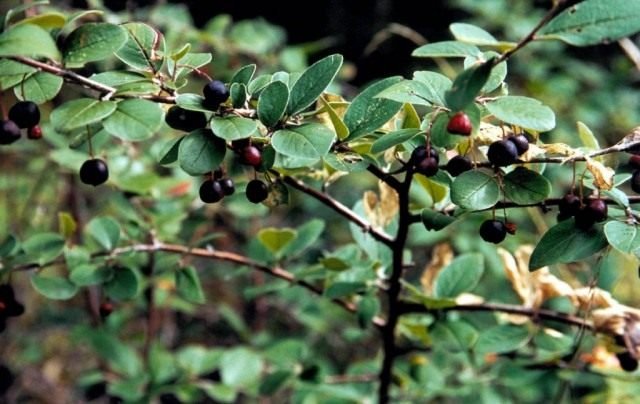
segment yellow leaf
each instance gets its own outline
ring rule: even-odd
[[[580,151],[571,147],[566,144],[562,143],[554,143],[550,144],[544,144],[539,146],[544,150],[547,155],[557,155],[569,157],[573,157],[583,155]]]
[[[586,157],[587,168],[592,174],[594,178],[594,184],[598,189],[603,190],[608,190],[612,189],[614,184],[613,179],[615,172],[614,170],[610,168],[605,166],[600,162],[588,157]]]
[[[74,236],[77,229],[77,224],[75,220],[72,215],[66,212],[58,212],[58,225],[60,234],[67,240]]]
[[[442,243],[435,246],[432,253],[431,259],[423,270],[420,280],[423,291],[428,294],[431,294],[434,282],[439,272],[453,260],[453,251],[451,247],[448,243]]]
[[[417,113],[413,105],[409,103],[405,103],[403,106],[404,118],[402,126],[403,129],[412,128],[420,128],[421,122],[420,118]]]
[[[395,190],[380,180],[379,185],[379,196],[375,193],[371,191],[364,192],[363,201],[365,214],[370,222],[376,227],[384,227],[392,221],[399,211],[399,205],[398,196]]]
[[[318,114],[319,119],[323,120],[326,126],[326,116],[328,115],[329,120],[333,126],[339,139],[343,140],[347,138],[349,134],[349,130],[336,110],[324,97],[320,97],[319,100],[323,104],[326,114]]]

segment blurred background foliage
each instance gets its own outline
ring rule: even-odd
[[[123,256],[117,261],[134,269],[144,291],[144,270],[153,265],[153,288],[158,311],[158,336],[145,359],[139,350],[144,338],[145,299],[116,303],[116,310],[97,332],[82,305],[97,296],[78,296],[70,302],[56,303],[36,295],[21,274],[11,276],[28,313],[0,335],[0,356],[19,376],[7,399],[16,402],[81,402],[108,382],[108,394],[128,402],[142,400],[149,385],[153,398],[162,402],[256,402],[258,395],[271,396],[263,402],[337,403],[370,402],[376,385],[368,381],[378,370],[379,335],[370,327],[361,328],[350,314],[302,289],[229,264],[158,253],[150,256]],[[52,1],[51,8],[105,9],[104,19],[111,22],[146,21],[164,33],[169,50],[188,42],[199,51],[211,51],[214,57],[207,73],[226,82],[241,65],[256,63],[260,74],[281,70],[298,71],[323,56],[338,51],[348,62],[332,90],[351,98],[365,84],[377,78],[441,68],[430,60],[411,59],[410,52],[422,43],[450,39],[449,23],[469,21],[501,39],[515,41],[527,34],[550,5],[551,1],[511,0],[461,0],[425,2],[419,12],[412,2],[384,0],[321,0],[293,5],[281,2],[131,1]],[[23,142],[0,152],[0,234],[14,233],[24,238],[41,231],[59,231],[66,213],[76,218],[75,241],[81,243],[86,236],[81,229],[95,215],[111,215],[121,223],[125,241],[138,241],[146,229],[154,228],[160,240],[241,252],[266,261],[276,262],[251,236],[267,226],[296,228],[315,217],[327,220],[321,238],[286,268],[295,273],[316,271],[319,279],[327,274],[317,259],[327,255],[358,261],[358,267],[341,276],[372,282],[375,260],[356,249],[348,225],[320,203],[292,191],[290,204],[269,209],[248,204],[241,192],[212,207],[197,203],[197,182],[179,170],[156,165],[163,139],[173,135],[166,126],[156,138],[135,144],[97,137],[93,144],[109,161],[116,186],[91,189],[80,185],[75,173],[87,154],[84,144],[68,150],[67,139],[46,128],[46,143]],[[403,389],[401,402],[543,402],[555,396],[571,400],[620,402],[637,394],[640,387],[632,379],[589,372],[522,365],[540,346],[555,354],[568,352],[578,336],[577,329],[559,328],[567,337],[555,347],[542,340],[516,357],[502,354],[488,360],[455,344],[429,345],[429,339],[452,339],[447,324],[465,322],[481,330],[497,323],[491,314],[452,314],[442,327],[420,334],[434,319],[408,316],[401,325],[408,342],[426,343],[425,352],[406,353],[398,363],[397,382]],[[604,146],[611,145],[640,122],[639,72],[616,43],[586,48],[570,48],[559,42],[533,43],[509,61],[508,83],[511,93],[537,98],[557,112],[558,128],[541,136],[544,142],[564,142],[578,147],[575,121],[586,122]],[[416,269],[407,276],[417,282],[436,242],[449,241],[457,253],[481,252],[489,267],[476,293],[496,301],[519,303],[506,280],[494,246],[480,242],[476,228],[487,215],[477,214],[438,233],[415,228],[410,239]],[[607,261],[558,266],[560,274],[574,284],[588,283],[597,271],[599,284],[627,304],[638,304],[636,263],[612,254]],[[534,243],[556,216],[532,209],[512,211],[509,218],[519,224],[518,236],[509,238],[504,246],[511,251],[523,243]],[[198,267],[207,299],[206,305],[193,304],[177,294],[173,274],[177,265]],[[348,206],[355,206],[365,190],[377,189],[373,177],[354,175],[338,179],[331,187],[331,194]],[[571,180],[569,170],[558,169],[548,174],[559,197]],[[240,186],[252,177],[236,164],[227,164]],[[585,336],[581,351],[589,352],[597,338]],[[0,3],[2,14],[19,2],[7,0]],[[559,310],[567,305],[560,297],[548,305]],[[452,64],[444,73],[454,76],[463,66]],[[203,81],[193,80],[188,86],[198,93]],[[343,383],[356,374],[365,382]],[[53,102],[75,95],[71,89]],[[90,74],[96,66],[88,65],[83,73]],[[622,161],[618,170],[628,170]]]

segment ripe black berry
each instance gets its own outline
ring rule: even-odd
[[[504,240],[506,236],[507,231],[503,222],[496,220],[485,220],[481,225],[479,233],[483,240],[489,242],[497,244]]]
[[[568,193],[561,199],[558,206],[560,213],[566,218],[570,217],[575,216],[580,209],[580,198],[572,193]]]
[[[634,372],[638,367],[638,361],[627,351],[624,352],[618,353],[617,352],[616,356],[622,369],[627,372]]]
[[[590,211],[585,207],[580,208],[575,215],[575,225],[579,228],[585,230],[589,229],[595,224],[595,220],[592,215]]]
[[[466,157],[460,155],[456,155],[448,161],[445,169],[454,177],[458,176],[464,172],[471,170],[473,167],[472,162]]]
[[[450,118],[447,127],[447,131],[450,133],[466,136],[470,135],[472,131],[472,125],[470,120],[467,114],[463,112],[458,112]]]
[[[246,190],[246,196],[249,201],[257,204],[267,199],[268,195],[268,188],[266,184],[260,180],[255,179],[250,181],[247,185]]]
[[[636,169],[640,169],[640,155],[633,155],[631,156],[630,157],[628,163],[631,168]]]
[[[595,222],[601,222],[607,219],[608,213],[608,207],[606,203],[601,199],[591,199],[588,203],[585,208],[589,213]]]
[[[421,161],[417,163],[415,168],[417,172],[424,175],[429,177],[435,175],[438,171],[438,160],[434,157],[424,157]]]
[[[511,142],[516,146],[518,156],[519,155],[521,155],[527,151],[528,151],[529,147],[529,142],[527,138],[524,134],[520,134],[515,136],[513,136],[506,139]]]
[[[79,172],[81,181],[86,184],[95,186],[100,185],[104,183],[108,180],[109,174],[107,163],[100,159],[91,159],[86,161],[85,161],[81,167]]]
[[[631,189],[636,193],[640,193],[640,170],[634,170],[630,182]]]
[[[21,128],[30,128],[36,126],[40,121],[40,111],[37,105],[30,101],[22,101],[17,103],[12,106],[9,112],[9,119],[13,121]]]
[[[487,156],[490,162],[494,165],[499,167],[503,166],[507,166],[516,162],[517,161],[518,151],[514,143],[507,140],[501,140],[492,143],[489,147],[488,151]]]
[[[242,163],[250,166],[257,167],[261,165],[262,159],[262,154],[260,150],[256,146],[250,145],[241,150],[241,159]]]
[[[95,400],[103,396],[107,393],[107,386],[105,382],[100,382],[89,385],[85,389],[84,394],[85,400],[90,401]]]
[[[206,127],[207,121],[204,112],[187,110],[177,106],[172,106],[168,111],[165,117],[165,121],[171,128],[188,132],[189,132]]]
[[[40,126],[36,125],[28,129],[27,136],[28,138],[33,140],[37,140],[42,138],[43,134],[42,130]]]
[[[225,194],[223,190],[219,181],[215,180],[205,180],[201,185],[199,191],[199,195],[201,200],[205,203],[215,203],[219,201],[223,198]]]
[[[224,84],[224,83],[218,80],[213,80],[206,84],[203,89],[203,94],[205,99],[205,103],[208,108],[213,109],[217,109],[221,103],[225,102],[229,97],[229,91]]]
[[[9,368],[4,365],[0,365],[0,396],[3,396],[9,389],[14,382],[15,377]]]
[[[0,145],[7,145],[12,143],[16,141],[21,138],[20,128],[11,120],[0,120]]]
[[[224,195],[228,196],[233,194],[235,191],[235,186],[233,180],[229,178],[227,178],[219,180],[220,185],[224,194]]]

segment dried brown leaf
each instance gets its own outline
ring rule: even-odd
[[[600,162],[586,156],[586,162],[587,168],[592,174],[594,178],[594,184],[598,189],[603,190],[611,190],[614,184],[613,179],[615,172],[612,168],[606,166]]]
[[[451,247],[448,243],[442,243],[435,246],[432,253],[431,259],[423,270],[420,280],[423,290],[426,294],[430,295],[432,291],[434,282],[439,272],[453,260],[453,251]]]

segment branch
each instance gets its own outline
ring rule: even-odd
[[[332,209],[359,227],[363,229],[363,231],[370,234],[376,240],[390,247],[392,246],[394,242],[391,237],[382,230],[374,228],[371,224],[341,203],[325,193],[320,192],[308,186],[302,182],[290,176],[283,176],[282,178],[285,183],[316,199]]]
[[[372,164],[367,165],[367,170],[377,178],[396,190],[398,190],[401,186],[401,182],[389,173],[385,172],[378,167]]]
[[[565,313],[546,309],[535,309],[521,306],[496,303],[464,304],[459,304],[454,306],[436,309],[430,309],[419,303],[414,303],[402,302],[400,308],[401,314],[420,313],[428,313],[452,311],[473,311],[500,312],[525,316],[534,320],[541,319],[583,328],[592,331],[597,331],[591,322],[580,317]]]

